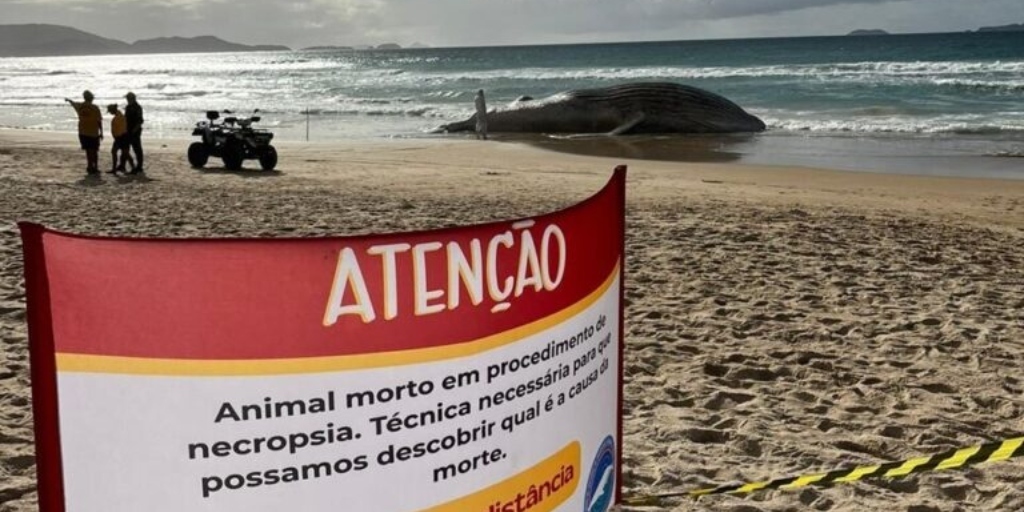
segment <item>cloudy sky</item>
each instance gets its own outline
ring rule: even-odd
[[[894,32],[960,31],[985,26],[1024,21],[1024,0],[0,0],[1,23],[58,23],[129,42],[149,37],[213,35],[236,42],[285,44],[294,48],[315,45],[357,45],[395,42],[404,45],[420,42],[434,46],[458,46],[789,36],[843,34],[857,28],[879,28]]]

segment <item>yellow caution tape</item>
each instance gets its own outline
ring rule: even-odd
[[[917,457],[906,460],[874,465],[850,467],[834,470],[829,472],[782,478],[767,481],[714,487],[689,491],[627,497],[623,499],[623,504],[635,506],[657,505],[666,498],[685,497],[698,498],[702,496],[718,494],[745,494],[763,490],[778,489],[787,490],[810,486],[828,486],[836,484],[856,482],[863,479],[876,478],[892,479],[905,477],[913,474],[959,468],[987,462],[997,462],[1024,455],[1024,436],[968,448],[951,450],[928,457]]]

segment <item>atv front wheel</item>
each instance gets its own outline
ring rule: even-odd
[[[225,168],[229,170],[237,170],[241,169],[244,158],[244,149],[239,143],[229,142],[222,147],[221,153]]]
[[[205,145],[200,142],[193,142],[188,149],[188,162],[195,168],[203,168],[209,160],[209,153]]]
[[[268,171],[274,169],[278,160],[278,156],[276,150],[273,146],[268,145],[259,155],[259,161],[262,169]]]

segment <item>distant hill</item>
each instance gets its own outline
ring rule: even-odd
[[[289,51],[286,46],[261,45],[253,46],[228,42],[213,36],[203,36],[191,38],[172,37],[141,40],[131,44],[116,40],[105,38],[67,26],[40,24],[26,24],[24,25],[0,25],[0,57],[18,57],[82,55],[160,53],[225,52],[254,51]]]
[[[860,29],[849,32],[851,33],[846,34],[849,36],[869,36],[886,35],[890,35],[887,31],[880,29]]]
[[[348,46],[322,45],[324,46],[315,46],[302,48],[302,51],[351,51],[355,48]]]
[[[131,45],[131,53],[183,53],[216,52],[269,51],[290,51],[289,47],[273,45],[246,45],[228,42],[213,36],[200,36],[191,38],[175,37],[169,37],[140,40]]]
[[[121,41],[105,38],[66,26],[39,24],[27,24],[25,25],[0,25],[0,57],[10,57],[15,56],[24,57],[58,55],[76,55],[128,53],[131,45]]]
[[[376,49],[381,50],[395,50],[402,49],[402,48],[399,44],[393,43],[385,43],[377,46],[376,45]]]
[[[1003,32],[1024,31],[1024,24],[1016,23],[1018,24],[1012,24],[999,26],[981,27],[978,30],[978,32]]]

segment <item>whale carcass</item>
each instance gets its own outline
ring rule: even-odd
[[[765,129],[764,123],[731,101],[717,94],[694,87],[675,83],[632,83],[601,88],[577,90],[557,94],[540,100],[518,101],[506,108],[492,110],[487,113],[487,124],[489,132],[606,134],[711,133],[758,132]],[[469,119],[440,126],[434,133],[471,131],[475,129],[476,113]]]

